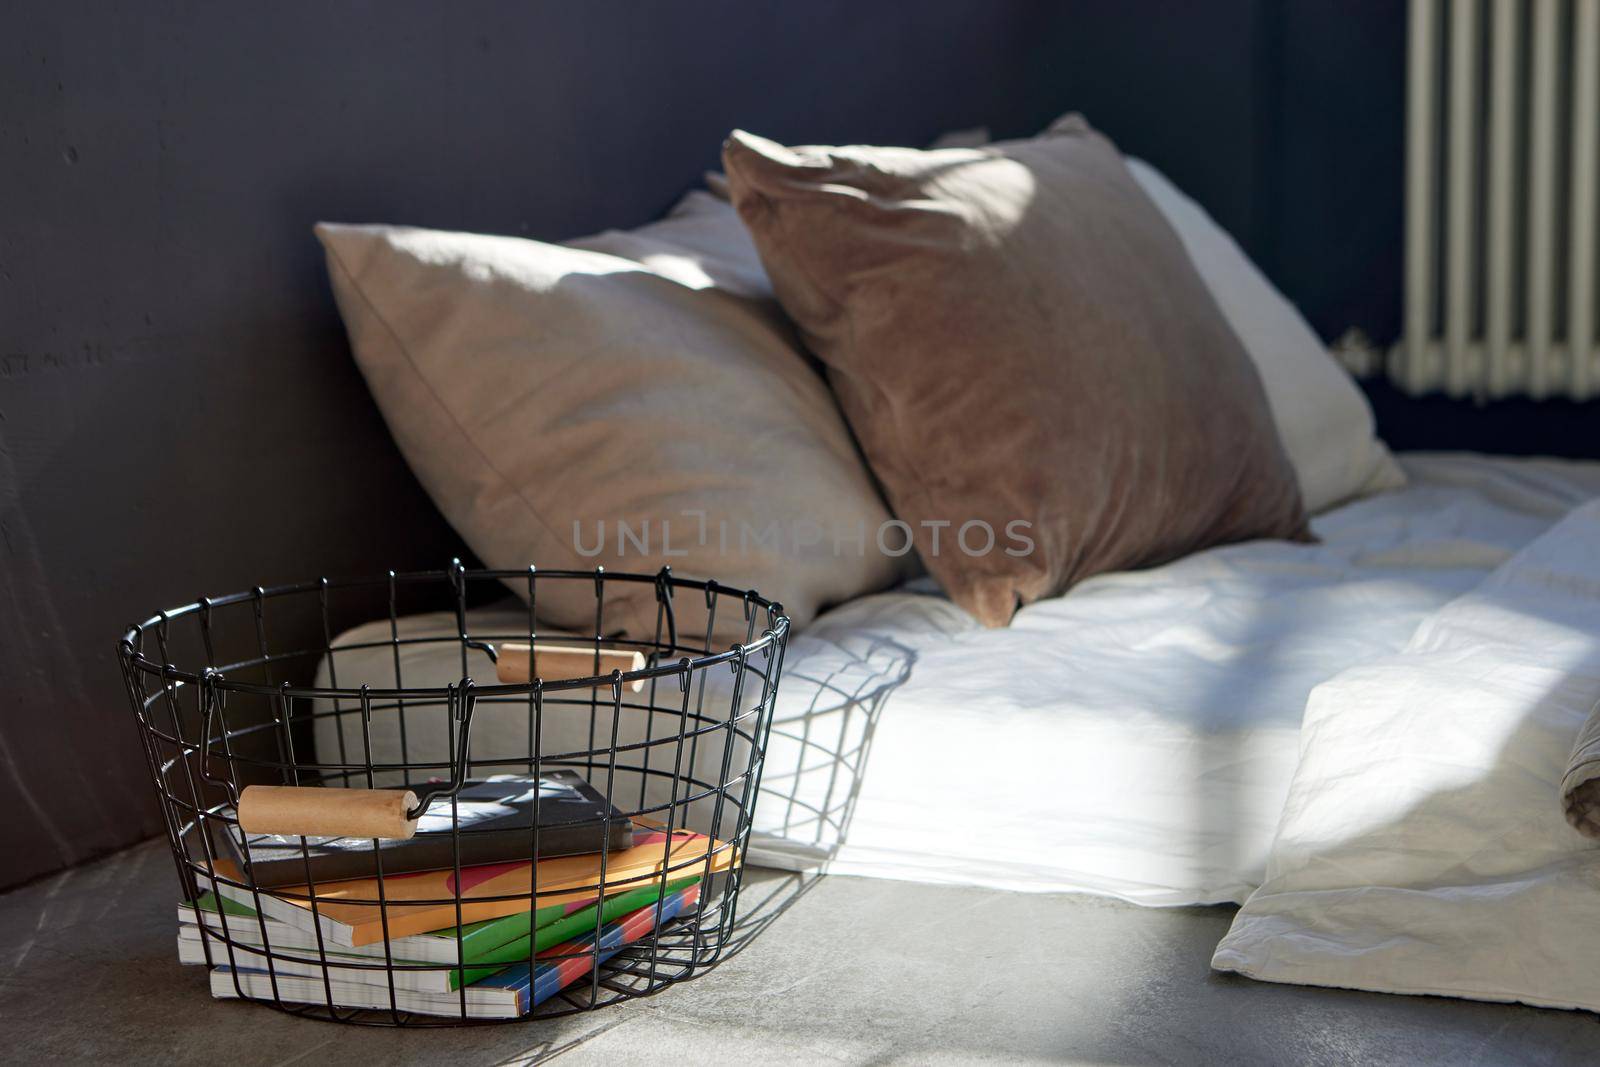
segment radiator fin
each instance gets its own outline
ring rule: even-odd
[[[1600,218],[1600,0],[1411,0],[1408,71],[1404,320],[1402,340],[1388,353],[1389,376],[1408,392],[1486,399],[1510,395],[1588,399],[1600,394],[1600,340],[1596,336],[1600,265],[1596,260]]]

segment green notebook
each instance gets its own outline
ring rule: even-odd
[[[525,912],[462,926],[459,947],[455,927],[399,938],[388,943],[389,961],[409,967],[395,971],[395,987],[423,991],[448,991],[486,979],[510,964],[528,960],[531,951],[536,953],[593,931],[598,923],[604,924],[656,901],[662,895],[659,882],[611,896],[599,910],[593,899],[543,907],[533,914],[534,935],[529,936],[530,916]],[[180,959],[192,963],[207,963],[206,948],[195,920],[195,906],[201,910],[206,928],[220,933],[226,916],[228,938],[237,945],[263,946],[262,925],[273,953],[308,954],[297,960],[272,960],[274,968],[283,973],[321,974],[316,933],[268,918],[262,920],[247,904],[225,899],[218,915],[218,897],[208,892],[194,905],[180,903]],[[374,966],[386,960],[384,942],[354,948],[322,946],[330,962],[348,961],[349,966],[338,969],[340,980],[388,985],[387,971]],[[244,951],[236,952],[238,966],[265,969],[267,960]],[[211,963],[229,964],[228,946],[211,942]],[[668,895],[697,882],[698,876],[668,882]],[[475,965],[462,969],[424,966],[428,964],[453,964],[460,960]]]
[[[556,908],[579,908],[566,916],[546,925],[541,923],[532,939],[532,951],[537,953],[577,937],[594,933],[597,926],[611,922],[631,912],[649,905],[662,897],[661,883],[652,884],[606,898],[597,925],[595,904],[560,905]],[[503,965],[528,961],[530,953],[529,937],[526,932],[527,918],[526,914],[491,921],[501,923],[520,919],[524,931],[517,939],[472,960],[476,963],[499,963]],[[665,883],[665,892],[669,895],[700,882],[699,875]],[[468,970],[467,985],[496,972],[499,968],[474,968]],[[545,912],[555,909],[541,909],[538,915],[542,918]]]

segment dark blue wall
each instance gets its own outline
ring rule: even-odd
[[[1029,36],[1034,45],[1022,125],[1006,132],[1023,132],[1065,106],[1080,109],[1129,152],[1149,159],[1211,210],[1330,343],[1353,326],[1383,347],[1398,339],[1401,318],[1406,31],[1407,5],[1399,0],[1208,0],[1207,4],[1081,2],[1038,6]],[[1466,449],[1500,453],[1600,457],[1600,404],[1512,400],[1486,405],[1437,397],[1412,398],[1380,379],[1364,383],[1385,439],[1396,449]]]

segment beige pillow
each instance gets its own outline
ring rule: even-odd
[[[827,389],[770,298],[742,297],[741,275],[756,264],[736,221],[720,213],[698,227],[694,203],[644,233],[601,235],[584,243],[625,252],[632,259],[522,239],[384,226],[317,226],[357,361],[402,451],[440,509],[488,566],[654,571],[661,566],[779,599],[798,626],[826,606],[894,583],[911,561],[879,551],[876,531],[889,518]],[[615,583],[607,589],[605,630],[649,638],[657,620],[652,589]],[[582,631],[594,627],[593,588],[565,581],[541,587],[539,609],[546,623]],[[744,622],[722,616],[718,640],[742,638]]]
[[[1093,573],[1161,562],[1210,545],[1256,537],[1309,537],[1296,477],[1275,431],[1258,376],[1173,233],[1107,141],[1073,116],[1039,138],[978,148],[931,151],[868,147],[789,149],[736,130],[725,147],[724,160],[735,204],[749,227],[779,298],[828,369],[837,396],[896,515],[911,525],[923,561],[952,597],[988,625],[1005,625],[1018,605],[1058,593]]]

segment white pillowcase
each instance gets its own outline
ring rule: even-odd
[[[1148,163],[1131,158],[1126,161],[1135,178],[1172,226],[1221,310],[1251,356],[1262,382],[1282,441],[1296,471],[1307,511],[1317,513],[1349,498],[1403,485],[1405,477],[1375,432],[1374,417],[1366,398],[1293,306],[1278,292],[1231,238],[1209,215]]]
[[[1214,954],[1213,967],[1266,980],[1416,994],[1436,994],[1600,1011],[1600,845],[1567,825],[1558,791],[1574,740],[1600,693],[1600,500],[1577,509],[1469,592],[1424,621],[1404,651],[1343,672],[1311,693],[1302,729],[1301,752],[1262,886],[1248,899]]]
[[[602,234],[569,248],[530,240],[386,226],[317,226],[355,356],[403,454],[438,507],[488,566],[655,571],[661,566],[780,600],[797,627],[825,607],[895,583],[911,562],[880,552],[876,534],[889,518],[829,392],[770,298],[753,248],[730,210],[702,192],[666,220],[632,233]],[[649,638],[657,621],[652,587],[612,583],[608,588],[604,629]],[[582,630],[594,627],[594,596],[582,583],[561,581],[540,587],[539,613],[546,623]],[[723,642],[744,637],[744,622],[722,614],[716,631]],[[604,548],[590,555],[603,521]],[[680,603],[680,624],[693,606]]]

